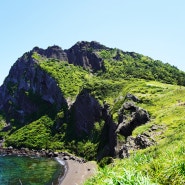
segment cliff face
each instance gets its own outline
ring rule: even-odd
[[[96,52],[101,50],[104,49],[111,49],[99,43],[94,41],[90,42],[86,42],[82,41],[83,42],[78,42],[73,46],[70,49],[64,50],[58,46],[56,46],[48,47],[46,50],[36,47],[32,50],[32,52],[36,52],[42,56],[46,57],[47,58],[53,58],[58,59],[62,61],[67,61],[71,64],[75,64],[74,65],[83,67],[85,69],[89,70],[93,72],[100,70],[104,70],[103,62],[102,58],[98,56]]]
[[[145,123],[149,120],[149,114],[144,110],[137,107],[133,104],[124,104],[120,112],[118,124],[114,122],[111,110],[109,108],[108,104],[101,105],[99,101],[89,92],[94,90],[97,91],[99,96],[104,96],[100,93],[107,94],[107,86],[103,86],[99,82],[99,78],[95,79],[95,83],[89,82],[93,75],[90,72],[85,79],[83,76],[84,83],[82,87],[88,84],[89,90],[85,88],[78,94],[75,101],[68,107],[66,97],[63,96],[62,89],[51,75],[42,69],[40,64],[33,55],[35,52],[44,57],[42,62],[47,62],[44,58],[52,58],[57,59],[60,61],[50,60],[57,63],[57,67],[61,67],[60,65],[62,61],[67,61],[71,64],[78,65],[91,72],[95,72],[99,70],[104,71],[104,66],[103,59],[96,52],[103,50],[107,52],[110,48],[104,46],[96,42],[79,42],[66,51],[57,46],[48,47],[46,50],[36,47],[32,50],[24,55],[15,62],[3,84],[0,88],[0,109],[4,114],[8,123],[18,129],[23,126],[37,120],[43,116],[47,115],[53,120],[51,139],[56,133],[61,134],[59,138],[66,139],[66,143],[72,141],[69,139],[77,139],[77,141],[91,141],[93,147],[95,144],[97,147],[96,156],[99,161],[106,156],[116,156],[118,152],[117,141],[117,133],[127,137],[131,135],[133,130],[138,126]],[[76,75],[75,78],[70,78],[68,87],[75,86],[72,82],[70,85],[70,79],[77,79]],[[61,136],[64,128],[67,133],[63,133],[70,137]],[[136,97],[135,100],[132,95],[129,95],[128,98],[138,101]],[[69,69],[71,65],[64,65],[65,69]],[[58,68],[54,71],[58,73]],[[104,79],[101,81],[106,84]],[[107,83],[111,86],[112,82]],[[66,78],[64,74],[62,78]],[[73,134],[73,136],[69,136],[69,134]]]
[[[50,47],[49,47],[45,50],[38,47],[33,48],[32,53],[35,52],[47,58],[53,58],[58,59],[62,61],[68,61],[68,57],[66,52],[63,51],[61,47],[57,46],[52,46]]]
[[[108,48],[96,42],[78,42],[78,43],[74,45],[74,46],[67,50],[64,51],[67,53],[69,63],[76,65],[82,66],[83,68],[91,70],[91,71],[104,70],[103,62],[102,58],[101,58],[97,55],[95,51],[97,51],[103,49],[108,49]]]
[[[83,137],[81,136],[86,135],[90,134],[90,133],[94,127],[94,125],[96,121],[100,121],[102,109],[100,105],[96,99],[89,94],[87,89],[84,89],[77,97],[75,102],[74,103],[71,108],[72,124],[74,125],[75,129],[75,135],[78,137]]]
[[[39,117],[39,113],[40,114],[48,113],[48,111],[56,111],[67,105],[66,101],[63,96],[61,91],[57,85],[57,82],[50,76],[41,69],[37,63],[31,56],[32,52],[24,54],[21,58],[20,57],[17,61],[12,67],[7,78],[5,79],[4,83],[0,88],[0,109],[4,111],[8,122],[10,121],[13,122],[16,120],[20,123],[24,123],[29,122]]]
[[[57,59],[63,61],[67,61],[72,64],[81,66],[86,69],[93,71],[103,69],[103,65],[102,60],[94,51],[101,49],[106,49],[106,47],[96,42],[79,42],[68,50],[62,50],[62,48],[55,46],[49,47],[45,50],[37,47],[33,48],[30,52],[26,53],[20,58],[16,62],[12,67],[7,78],[4,83],[0,88],[0,110],[4,110],[8,122],[12,121],[17,120],[22,123],[28,122],[33,120],[41,114],[50,112],[51,114],[52,111],[56,112],[63,107],[67,106],[66,100],[65,100],[61,91],[58,86],[56,81],[49,75],[40,68],[37,61],[31,57],[34,52],[35,52],[46,58],[52,58]]]

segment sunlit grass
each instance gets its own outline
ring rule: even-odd
[[[131,184],[139,184],[141,180],[138,180],[137,175],[133,175],[134,183],[130,177],[130,174],[134,174],[133,172],[137,173],[144,181],[140,184],[161,184],[180,185],[185,184],[185,113],[185,88],[179,86],[159,83],[154,81],[150,82],[145,82],[141,80],[141,84],[140,81],[132,82],[132,85],[128,84],[125,89],[137,96],[141,101],[138,105],[148,110],[150,114],[151,120],[148,124],[141,126],[134,130],[133,135],[137,135],[148,130],[153,124],[157,125],[161,125],[160,135],[155,137],[156,145],[146,149],[135,152],[133,152],[129,159],[124,159],[120,160],[116,159],[113,165],[108,166],[104,169],[100,169],[99,173],[93,178],[86,183],[87,184]],[[125,179],[125,175],[128,176],[128,181],[124,181]],[[123,95],[127,92],[123,91]]]

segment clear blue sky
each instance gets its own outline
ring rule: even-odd
[[[90,41],[94,40],[110,47],[115,47],[127,51],[134,51],[151,57],[173,65],[184,71],[185,71],[185,10],[185,0],[98,0],[1,0],[0,9],[0,84],[2,84],[4,79],[8,74],[10,68],[16,60],[26,52],[37,46],[44,48],[55,44],[60,46],[64,49],[68,49],[78,41]]]

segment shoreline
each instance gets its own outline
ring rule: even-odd
[[[59,177],[58,181],[58,185],[61,185],[63,181],[67,174],[68,170],[68,163],[59,157],[55,157],[55,160],[59,163],[64,167],[64,174],[60,177]]]
[[[0,146],[0,155],[9,155],[24,156],[33,157],[31,156],[40,157],[46,157],[55,159],[59,163],[64,166],[64,175],[59,178],[59,185],[82,185],[85,181],[96,173],[98,168],[97,164],[95,161],[91,161],[87,162],[82,158],[77,157],[71,154],[64,152],[55,152],[51,150],[44,150],[46,149],[38,150],[31,150],[27,148],[16,149],[12,147],[2,148]]]
[[[63,177],[59,180],[59,185],[81,185],[89,178],[96,174],[98,168],[96,162],[94,161],[92,161],[81,163],[79,161],[71,160],[66,160],[64,161],[65,165],[65,170],[66,170]],[[63,160],[62,158],[61,160]]]

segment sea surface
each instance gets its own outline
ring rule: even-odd
[[[63,163],[54,159],[42,158],[35,157],[7,156],[0,156],[0,185],[57,185],[61,179],[64,174],[64,165],[65,164],[61,165]]]

